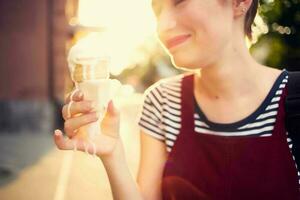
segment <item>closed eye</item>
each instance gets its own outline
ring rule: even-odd
[[[181,3],[185,1],[186,0],[173,0],[173,2],[175,6],[180,4]]]
[[[161,0],[152,0],[152,9],[155,15],[158,16],[160,15],[162,8],[162,4]],[[176,6],[186,1],[187,0],[172,0],[172,1],[174,5],[175,6]]]

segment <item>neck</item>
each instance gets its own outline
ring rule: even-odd
[[[204,93],[208,97],[212,99],[219,100],[217,99],[231,100],[246,94],[248,95],[255,91],[259,86],[259,75],[258,70],[262,70],[262,66],[255,61],[251,56],[242,38],[240,42],[230,43],[224,50],[221,56],[218,57],[217,62],[213,63],[202,68],[198,76],[196,76],[196,92]]]

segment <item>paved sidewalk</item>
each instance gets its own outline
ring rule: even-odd
[[[100,160],[92,157],[81,152],[61,151],[55,147],[50,133],[37,134],[24,133],[17,135],[0,134],[0,167],[4,162],[12,171],[13,175],[5,174],[0,175],[0,200],[80,200],[85,199],[94,200],[112,200],[110,188],[106,173]],[[124,142],[127,159],[131,173],[135,176],[137,172],[139,153],[139,134],[137,124],[132,122],[137,120],[138,105],[129,100],[123,103],[122,108],[121,125],[121,136]]]

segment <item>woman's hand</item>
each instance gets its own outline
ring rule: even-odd
[[[71,93],[66,99],[66,103],[63,107],[62,111],[62,115],[65,121],[64,126],[65,131],[67,138],[64,138],[62,132],[59,130],[55,130],[54,137],[55,143],[59,149],[64,150],[72,150],[76,148],[80,151],[86,151],[91,154],[95,153],[99,158],[109,157],[118,149],[123,149],[115,147],[122,146],[120,137],[119,136],[119,132],[120,116],[118,111],[110,100],[107,110],[107,112],[101,124],[102,133],[97,135],[91,140],[87,137],[85,137],[80,129],[83,126],[93,122],[96,122],[97,120],[96,108],[93,107],[93,102],[85,100],[81,91],[78,90]]]

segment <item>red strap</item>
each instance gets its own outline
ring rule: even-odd
[[[181,118],[182,120],[181,125],[181,129],[185,131],[192,132],[194,132],[194,107],[195,109],[194,94],[193,92],[194,88],[194,74],[190,74],[192,75],[187,75],[182,79],[181,96]]]

